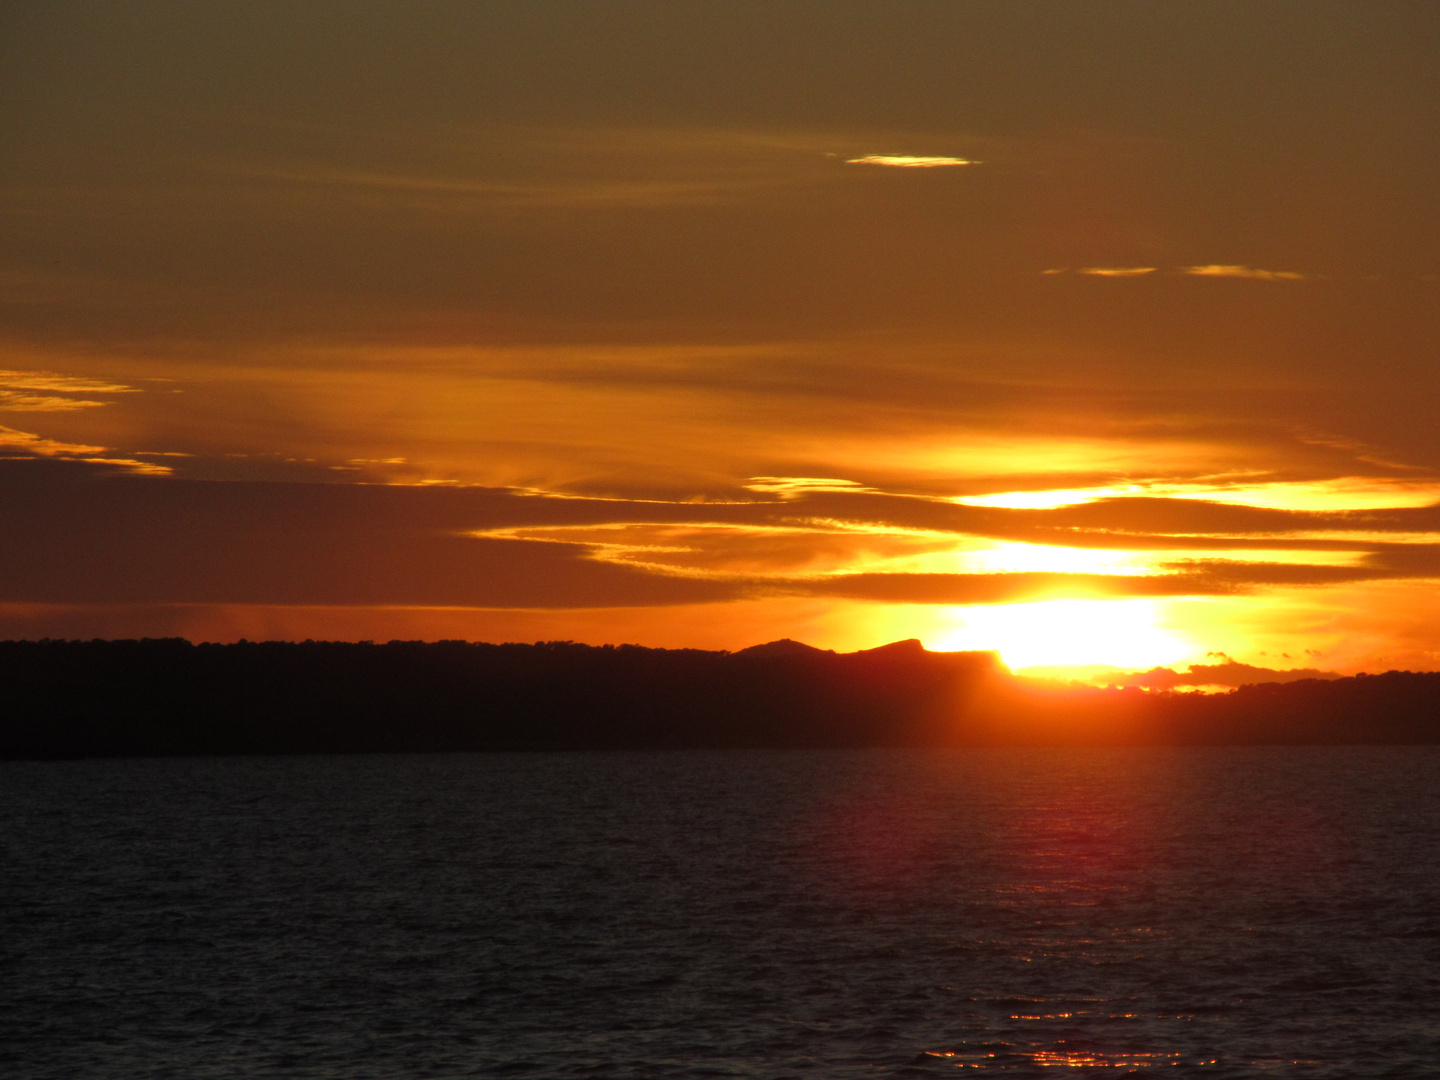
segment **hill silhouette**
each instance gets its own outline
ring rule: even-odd
[[[1440,674],[1407,672],[1253,685],[1216,695],[1035,686],[1010,676],[993,652],[931,653],[913,639],[846,655],[784,640],[733,652],[547,642],[533,644],[276,642],[196,645],[179,638],[120,641],[0,641],[0,758],[170,755],[685,748],[1019,745],[1146,745],[1440,743]]]

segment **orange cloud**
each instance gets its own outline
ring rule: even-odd
[[[1203,265],[1184,268],[1181,272],[1187,275],[1205,277],[1224,277],[1271,281],[1284,281],[1305,279],[1308,275],[1295,272],[1267,270],[1240,265]]]
[[[1107,485],[1092,488],[1015,491],[953,497],[955,502],[967,505],[1030,509],[1043,509],[1082,504],[1108,499],[1157,497],[1202,500],[1228,504],[1296,511],[1342,511],[1425,507],[1440,504],[1440,480],[1351,476],[1317,480],[1280,480],[1257,482],[1239,476],[1227,482],[1177,482],[1149,481]]]
[[[38,435],[6,427],[0,426],[0,451],[10,451],[25,456],[36,456],[51,457],[60,456],[85,458],[106,452],[106,447],[61,442],[44,438]]]
[[[871,154],[846,160],[847,164],[871,165],[904,168],[927,168],[972,165],[978,162],[962,158],[942,156],[893,155]]]
[[[136,392],[136,388],[102,380],[44,372],[12,371],[0,370],[0,411],[23,412],[62,412],[106,406],[109,402],[77,397],[62,397],[57,394],[104,393],[111,394]]]
[[[86,464],[117,468],[134,475],[167,476],[174,472],[170,467],[127,457],[106,457],[108,447],[71,443],[45,438],[40,435],[0,426],[0,461],[7,458],[72,460]]]

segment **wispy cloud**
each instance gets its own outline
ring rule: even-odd
[[[775,493],[788,498],[816,492],[838,492],[875,493],[875,489],[850,480],[832,478],[755,476],[742,485],[745,490],[764,493]]]
[[[17,451],[24,456],[55,456],[82,457],[105,453],[106,447],[63,442],[45,438],[39,435],[21,431],[0,425],[0,456]]]
[[[169,476],[174,471],[167,466],[126,458],[104,457],[109,448],[48,439],[40,435],[0,426],[0,458],[52,458],[76,460],[91,464],[117,467],[134,474],[144,475]]]
[[[46,372],[33,372],[0,370],[0,387],[13,390],[37,390],[68,393],[72,392],[117,393],[138,392],[134,387],[90,378]]]
[[[778,516],[763,520],[626,520],[503,527],[465,531],[473,538],[576,546],[591,560],[621,565],[650,574],[784,587],[826,580],[886,577],[913,602],[953,603],[955,596],[989,595],[990,584],[975,592],[979,578],[1011,578],[1021,592],[1000,591],[1006,597],[1030,591],[1042,575],[1046,587],[1154,595],[1237,590],[1275,583],[1319,583],[1390,575],[1421,576],[1432,571],[1431,551],[1408,555],[1393,567],[1374,560],[1383,545],[1296,545],[1281,538],[1226,541],[1203,537],[1147,537],[1092,530],[1055,536],[1056,542],[1005,539],[1006,523],[972,521],[982,532],[862,520],[852,515],[878,509],[870,504],[851,508],[852,517]],[[1008,529],[1025,528],[1019,520],[1011,520]],[[1126,580],[1151,579],[1143,586]],[[872,581],[865,589],[883,588]]]
[[[0,389],[0,411],[17,412],[64,412],[104,406],[111,403],[97,400],[28,394],[8,390]]]
[[[1226,265],[1215,264],[1175,268],[1164,272],[1165,276],[1176,275],[1202,277],[1223,277],[1270,281],[1289,281],[1306,279],[1312,275],[1288,271],[1275,271],[1239,265]],[[1042,270],[1041,274],[1047,276],[1074,274],[1104,277],[1136,277],[1158,273],[1159,267],[1115,267],[1093,266],[1072,269],[1063,267]]]
[[[1156,272],[1157,268],[1153,267],[1085,267],[1076,269],[1064,268],[1053,268],[1040,271],[1044,276],[1064,275],[1073,273],[1090,276],[1109,277],[1134,277],[1148,275]]]
[[[1270,281],[1301,280],[1309,276],[1301,273],[1286,271],[1274,271],[1240,265],[1220,265],[1216,264],[1186,267],[1181,272],[1190,276],[1209,277],[1227,277]]]
[[[88,398],[56,396],[62,394],[104,393],[108,394],[136,392],[134,387],[89,378],[52,373],[0,370],[0,411],[21,412],[65,412],[105,406],[111,402]]]
[[[869,165],[904,168],[927,168],[971,165],[979,162],[956,157],[941,156],[898,155],[872,154],[846,160],[847,164]]]

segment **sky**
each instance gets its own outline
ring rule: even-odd
[[[1440,668],[1440,8],[1430,0],[1186,0],[585,2],[5,0],[0,18],[0,637],[567,640],[731,649],[786,636],[845,651],[916,636],[932,649],[997,648],[1010,666],[1244,664],[1346,672]]]

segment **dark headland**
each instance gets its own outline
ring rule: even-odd
[[[277,642],[195,645],[179,638],[151,641],[0,641],[0,757],[12,759],[174,755],[690,748],[921,747],[1020,745],[1440,744],[1440,673],[1402,672],[1251,685],[1219,694],[1044,687],[1015,678],[989,652],[931,653],[914,640],[842,655],[786,640],[731,652],[547,642],[534,644]]]

